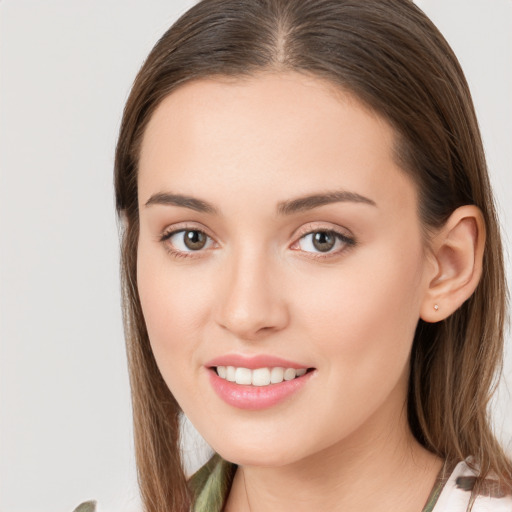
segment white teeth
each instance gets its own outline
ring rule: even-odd
[[[264,386],[269,385],[271,381],[270,376],[270,372],[269,368],[262,368],[260,369],[256,369],[252,371],[252,385],[257,386]]]
[[[283,381],[284,375],[284,368],[280,367],[276,367],[271,369],[270,380],[272,384],[279,383]]]
[[[246,385],[250,385],[252,382],[252,373],[250,369],[239,367],[240,368],[236,368],[235,375],[235,381],[237,384]]]
[[[296,376],[296,370],[292,368],[286,368],[284,372],[284,380],[286,381],[293,380]]]
[[[243,385],[264,386],[280,383],[284,381],[289,381],[302,376],[308,371],[304,368],[299,369],[278,367],[268,368],[269,367],[255,369],[253,370],[241,367],[225,366],[216,366],[218,376],[228,381]]]
[[[226,369],[226,380],[230,381],[231,382],[235,382],[235,367],[231,366],[227,366]]]

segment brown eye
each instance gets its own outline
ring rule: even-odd
[[[196,230],[192,230],[188,231],[184,231],[183,239],[185,246],[189,249],[193,251],[202,249],[206,244],[207,240],[207,236],[203,232]]]
[[[161,242],[165,243],[169,250],[179,253],[186,253],[197,252],[209,249],[215,244],[211,237],[202,231],[197,229],[182,229],[165,234],[161,239]]]
[[[336,231],[332,230],[316,230],[303,235],[297,242],[298,249],[305,253],[318,254],[320,253],[332,255],[338,254],[348,247],[354,246],[356,243],[354,239]]]
[[[312,234],[313,238],[312,241],[313,245],[318,251],[323,252],[327,252],[331,250],[334,246],[336,242],[336,237],[335,233],[326,231],[319,231]]]

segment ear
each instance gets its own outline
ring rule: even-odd
[[[444,225],[433,238],[430,249],[435,263],[427,291],[421,306],[420,317],[427,322],[437,322],[446,318],[459,308],[473,293],[477,286],[482,273],[482,265],[485,242],[485,223],[480,209],[473,205],[466,205],[455,210]]]

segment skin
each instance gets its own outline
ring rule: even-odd
[[[393,153],[395,135],[390,125],[351,96],[321,80],[294,73],[269,73],[242,80],[214,79],[191,82],[169,95],[158,107],[146,129],[141,148],[139,175],[140,228],[137,277],[141,302],[154,354],[164,379],[184,411],[209,444],[225,458],[239,465],[226,511],[291,510],[331,510],[372,510],[421,511],[442,463],[419,445],[410,433],[405,410],[410,350],[419,316],[433,322],[448,314],[452,304],[438,312],[433,310],[434,301],[441,301],[466,260],[456,257],[459,245],[472,252],[479,228],[473,211],[462,212],[453,223],[462,235],[447,249],[445,232],[432,243],[442,257],[437,258],[423,240],[415,185],[396,163]],[[271,408],[255,411],[242,410],[224,403],[211,388],[205,362],[225,354],[265,354],[286,358],[315,369],[307,384],[289,399]],[[277,213],[278,204],[310,194],[344,190],[365,197],[372,202],[340,201],[285,215]],[[200,212],[187,207],[147,201],[161,193],[180,194],[208,202],[217,212]],[[354,243],[338,242],[330,253],[318,252],[308,232],[336,230]],[[164,242],[161,236],[180,229],[201,230],[210,238],[202,250],[190,251],[179,233]],[[463,283],[480,277],[473,272]]]

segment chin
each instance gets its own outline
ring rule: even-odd
[[[228,461],[241,466],[270,467],[281,467],[298,461],[307,456],[301,448],[302,442],[298,447],[296,443],[285,443],[284,440],[276,441],[276,439],[253,439],[249,442],[226,435],[220,442],[214,442],[210,445],[221,457]]]
[[[240,466],[263,467],[279,467],[287,465],[296,461],[296,457],[292,457],[288,454],[280,453],[276,453],[275,449],[269,446],[268,449],[249,450],[243,449],[238,450],[234,447],[230,447],[226,450],[221,450],[217,451],[222,458]]]

